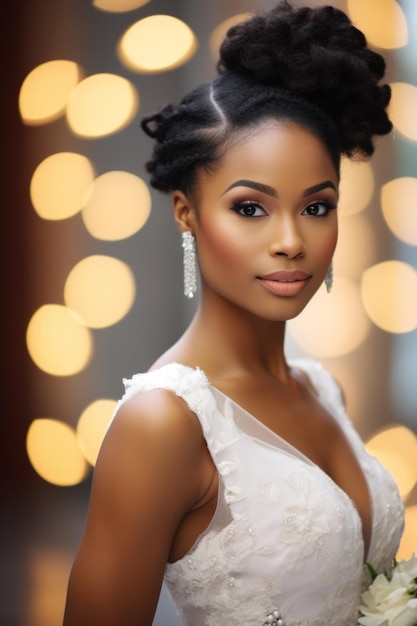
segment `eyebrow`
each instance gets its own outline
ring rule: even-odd
[[[325,181],[323,182],[308,188],[303,192],[303,197],[305,197],[327,188],[333,189],[337,194],[337,190],[335,185],[330,181]]]
[[[233,188],[243,186],[248,187],[274,197],[278,197],[277,191],[272,187],[268,185],[245,179],[240,180],[236,181],[229,186],[224,193],[226,193]],[[317,192],[327,188],[331,188],[337,193],[336,186],[330,181],[325,181],[308,188],[303,192],[302,197],[306,197]]]
[[[233,182],[226,190],[223,195],[233,188],[243,186],[248,187],[274,197],[278,196],[277,192],[274,188],[264,184],[249,180],[244,179]]]

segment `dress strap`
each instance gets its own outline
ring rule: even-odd
[[[129,379],[123,379],[125,390],[115,409],[113,417],[117,412],[121,405],[139,393],[156,389],[171,391],[184,400],[190,409],[195,413],[199,420],[205,436],[209,435],[209,419],[216,407],[215,400],[211,392],[209,382],[203,371],[198,368],[192,368],[175,362],[165,365],[160,368],[143,373],[136,374]]]

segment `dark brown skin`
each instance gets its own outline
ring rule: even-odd
[[[199,173],[197,190],[191,198],[178,191],[173,194],[174,216],[180,230],[190,230],[196,236],[202,280],[201,300],[195,318],[181,339],[153,365],[152,369],[174,361],[193,367],[201,367],[210,382],[323,469],[354,500],[363,523],[365,555],[369,545],[372,522],[368,489],[357,460],[339,427],[320,402],[307,376],[289,367],[284,356],[285,322],[301,312],[322,282],[333,255],[337,237],[337,213],[325,207],[337,203],[338,176],[325,147],[313,134],[294,125],[283,126],[272,123],[260,126],[231,147],[213,173]],[[181,559],[209,524],[217,504],[218,475],[206,447],[199,422],[182,399],[162,389],[139,394],[122,405],[104,441],[95,470],[90,507],[85,533],[70,576],[64,626],[151,626],[159,595],[166,562]],[[280,296],[266,289],[259,278],[277,270],[302,270],[308,277],[298,295]],[[267,190],[253,189],[252,183],[234,183],[247,180],[269,186]],[[255,208],[255,216],[244,215],[249,204]],[[243,209],[231,209],[244,201]],[[308,191],[320,184],[319,191]]]

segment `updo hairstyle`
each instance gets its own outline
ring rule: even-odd
[[[156,141],[152,157],[146,165],[152,186],[166,193],[177,189],[191,193],[198,169],[209,171],[215,167],[224,151],[238,137],[265,120],[292,121],[316,134],[325,144],[338,172],[341,154],[351,157],[369,157],[374,151],[372,136],[388,134],[392,127],[386,112],[391,94],[389,85],[377,85],[385,72],[385,62],[382,56],[368,48],[365,37],[351,22],[345,13],[331,6],[294,8],[285,0],[268,12],[255,14],[248,20],[230,28],[220,48],[220,56],[217,66],[218,74],[212,83],[202,84],[187,95],[176,105],[170,104],[142,120],[142,129]]]

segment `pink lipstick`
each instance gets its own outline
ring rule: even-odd
[[[296,271],[279,271],[268,274],[267,275],[258,277],[258,279],[265,288],[276,295],[283,296],[293,296],[299,294],[305,286],[310,278],[311,276],[302,271],[298,270]]]

